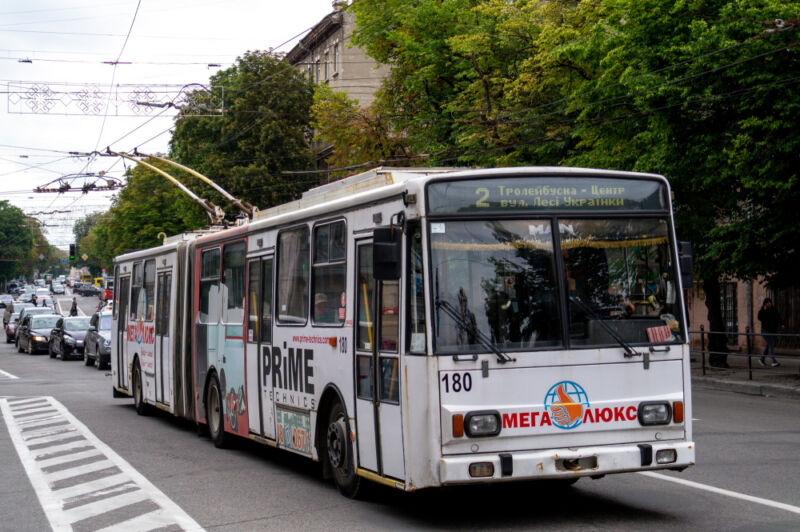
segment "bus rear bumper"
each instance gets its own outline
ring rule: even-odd
[[[540,451],[527,451],[503,453],[485,453],[442,457],[440,464],[440,484],[459,484],[498,481],[569,478],[661,469],[682,469],[695,464],[695,442],[675,441],[640,444],[629,444]],[[658,463],[657,458],[663,460],[673,458],[670,449],[674,451],[675,460],[667,463]],[[477,477],[471,471],[482,475]]]

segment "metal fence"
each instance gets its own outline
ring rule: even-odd
[[[753,351],[757,342],[755,340],[759,338],[764,339],[764,334],[751,332],[748,326],[745,333],[722,331],[706,331],[701,324],[700,330],[689,331],[690,336],[699,337],[700,349],[691,348],[692,358],[699,355],[701,362],[702,374],[706,375],[707,371],[718,368],[710,365],[708,361],[710,355],[723,355],[746,360],[746,368],[733,368],[734,369],[745,369],[748,373],[748,380],[753,380],[753,370],[759,368],[753,368],[753,358],[762,356],[762,350]],[[800,334],[773,333],[768,335],[774,337],[776,350],[774,354],[775,359],[800,361],[800,352],[776,351],[784,346],[794,346],[800,344]],[[710,351],[710,340],[712,336],[723,336],[728,340],[735,337],[738,345],[738,337],[745,336],[746,352],[734,351]],[[790,369],[796,369],[796,365],[792,364]],[[690,344],[694,347],[694,341]],[[764,347],[760,344],[759,349]],[[793,370],[792,374],[797,373]]]

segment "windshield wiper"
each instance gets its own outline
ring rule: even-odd
[[[500,350],[485,334],[478,330],[476,326],[466,322],[466,320],[460,316],[457,309],[448,301],[437,298],[435,303],[436,309],[442,309],[456,324],[462,332],[473,335],[479,344],[496,355],[500,364],[517,360]]]
[[[634,349],[611,327],[588,305],[578,296],[570,296],[569,300],[577,305],[582,310],[591,317],[595,319],[600,326],[622,347],[625,352],[625,357],[629,358],[642,355],[642,353],[638,352]],[[645,365],[649,365],[648,360]]]

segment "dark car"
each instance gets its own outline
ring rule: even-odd
[[[110,366],[111,336],[111,327],[112,313],[105,309],[92,315],[85,339],[84,352],[84,363],[88,366],[94,364],[97,369],[101,369]]]
[[[89,283],[85,283],[79,290],[78,293],[83,296],[98,296],[101,292],[99,288]]]
[[[16,331],[15,342],[18,349],[20,349],[19,341],[20,337],[20,330],[21,326],[25,323],[25,318],[29,316],[40,315],[49,315],[56,314],[52,308],[44,307],[28,307],[21,309],[19,318],[20,320],[18,327]]]
[[[61,318],[61,316],[53,314],[36,315],[28,314],[23,319],[17,333],[17,345],[19,353],[25,351],[30,354],[48,350],[50,332],[56,324]]]
[[[65,317],[59,320],[51,332],[49,340],[49,354],[51,358],[59,357],[62,361],[71,358],[83,358],[84,345],[84,341],[90,322],[90,317]]]
[[[5,325],[6,343],[10,343],[14,342],[17,327],[19,326],[19,314],[20,313],[16,312],[11,315],[9,322]]]

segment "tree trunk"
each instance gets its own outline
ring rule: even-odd
[[[720,333],[726,331],[721,306],[721,286],[718,276],[710,276],[702,282],[706,296],[705,301],[708,312],[709,330],[713,333]],[[708,344],[710,352],[714,353],[709,356],[709,365],[716,367],[728,367],[727,362],[727,354],[728,350],[726,336],[723,334],[710,334]]]

